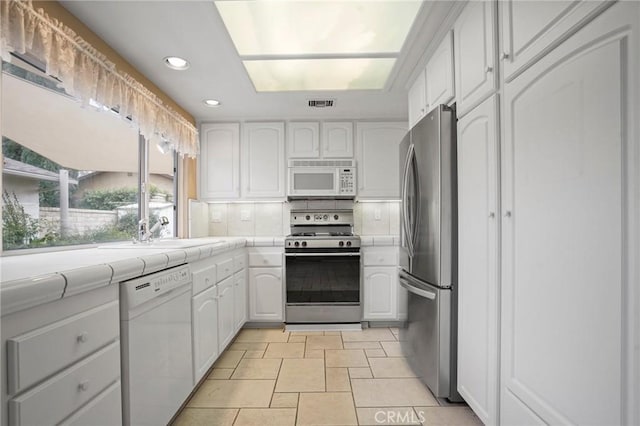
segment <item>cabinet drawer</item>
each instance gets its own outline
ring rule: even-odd
[[[254,267],[258,267],[265,266],[263,267],[272,266],[282,266],[282,254],[279,252],[272,253],[249,253],[249,266]]]
[[[118,380],[120,373],[120,352],[119,341],[114,343],[79,362],[71,367],[29,391],[9,401],[9,424],[14,425],[33,425],[56,424],[81,407],[110,385]]]
[[[119,315],[118,302],[114,301],[109,303],[81,313],[65,319],[7,340],[8,394],[13,395],[40,381],[100,348],[119,338]]]
[[[238,272],[246,267],[246,256],[243,254],[234,257],[234,272]]]
[[[84,425],[101,426],[111,426],[120,424],[122,422],[121,399],[121,385],[119,380],[89,402],[70,417],[61,423],[62,426],[80,426]]]
[[[193,285],[192,290],[192,294],[195,295],[208,288],[216,284],[217,280],[216,265],[212,265],[204,269],[198,271],[194,271],[192,275]]]
[[[228,258],[223,260],[216,263],[217,267],[217,271],[216,273],[217,279],[217,283],[232,275],[234,271],[234,258]]]
[[[376,251],[372,252],[365,252],[363,259],[363,266],[397,266],[397,256],[395,251]]]

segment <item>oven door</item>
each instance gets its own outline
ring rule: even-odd
[[[337,168],[330,168],[314,167],[312,168],[289,168],[289,179],[288,196],[335,196],[339,195],[339,174]]]
[[[286,261],[286,323],[333,323],[360,322],[362,315],[361,311],[360,276],[360,253],[303,253],[285,253]]]

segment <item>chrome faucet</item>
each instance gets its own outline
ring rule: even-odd
[[[149,229],[147,219],[141,219],[138,224],[138,228],[139,234],[138,242],[144,243],[148,243],[152,241],[153,233],[162,228],[164,230],[169,223],[169,219],[165,216],[161,216],[158,221]]]

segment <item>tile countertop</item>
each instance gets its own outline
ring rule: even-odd
[[[361,247],[382,246],[400,246],[400,236],[384,235],[378,235],[372,236],[362,235],[360,236],[361,242]]]
[[[0,257],[0,289],[1,311],[4,315],[103,286],[155,272],[170,267],[208,257],[233,249],[248,246],[284,246],[284,237],[208,237],[185,240],[172,240],[175,244],[161,240],[157,245],[132,247],[127,243],[114,243],[92,248]]]

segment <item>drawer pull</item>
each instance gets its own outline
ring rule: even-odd
[[[77,343],[84,343],[88,341],[88,333],[86,332],[84,332],[79,335],[78,334],[77,339],[76,337]]]
[[[84,381],[78,384],[78,391],[80,392],[84,392],[88,390],[89,388],[89,381]]]

